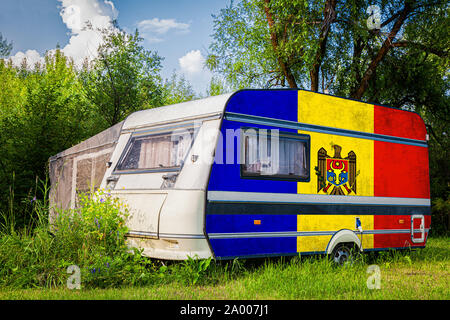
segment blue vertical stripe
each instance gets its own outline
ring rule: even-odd
[[[216,161],[212,166],[208,190],[223,191],[265,192],[276,193],[297,193],[297,181],[291,181],[245,179],[241,178],[239,159],[241,144],[240,135],[235,136],[233,144],[234,161],[228,165],[226,160],[231,158],[231,151],[225,149],[227,129],[232,132],[243,127],[251,127],[267,129],[279,128],[260,124],[251,124],[244,122],[230,121],[224,118],[221,128],[222,139],[216,149]],[[242,90],[232,95],[226,105],[225,112],[230,112],[297,122],[298,90]],[[297,225],[297,215],[277,215],[276,209],[273,213],[265,214],[243,214],[235,215],[231,210],[225,214],[206,215],[205,229],[207,233],[271,232],[296,231]],[[216,257],[258,256],[292,254],[297,252],[297,237],[266,237],[264,238],[210,239],[210,243]],[[285,128],[281,131],[296,132],[298,130]],[[261,224],[254,224],[254,220],[260,220]]]
[[[226,139],[227,130],[235,130],[245,127],[250,127],[270,129],[275,127],[231,121],[224,119],[221,128],[221,132],[223,140],[218,142],[216,149],[216,161],[212,164],[211,174],[208,186],[208,190],[221,191],[236,191],[259,192],[286,193],[297,193],[297,181],[291,181],[264,180],[252,179],[241,179],[240,172],[240,166],[238,156],[240,153],[241,144],[239,134],[234,139],[233,149],[225,143]],[[279,119],[297,122],[297,110],[298,90],[242,90],[232,95],[227,103],[225,111]],[[227,164],[227,155],[229,159],[232,155],[228,153],[234,152],[234,160],[232,164]],[[297,133],[296,129],[282,129],[285,131]]]
[[[290,90],[245,90],[239,91],[232,95],[226,105],[226,112],[233,112],[264,117],[293,121],[297,122],[298,120],[297,112],[298,106],[298,90],[294,89]]]

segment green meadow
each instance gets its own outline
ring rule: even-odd
[[[23,299],[81,299],[85,300],[136,299],[152,299],[167,300],[176,299],[203,300],[210,299],[231,300],[326,299],[359,300],[363,299],[450,300],[450,236],[430,237],[425,248],[382,251],[362,254],[355,251],[350,260],[339,266],[325,255],[301,255],[290,257],[220,261],[212,259],[197,259],[193,257],[183,261],[164,261],[143,256],[142,251],[128,246],[126,242],[128,207],[105,191],[99,190],[94,193],[80,195],[79,208],[64,211],[54,210],[51,224],[48,220],[50,209],[47,201],[36,200],[33,204],[33,220],[27,227],[18,227],[14,219],[14,211],[0,212],[0,300]]]
[[[213,299],[264,300],[293,299],[335,299],[344,300],[365,299],[446,300],[450,299],[450,237],[429,238],[426,249],[385,252],[378,254],[356,256],[352,262],[343,266],[336,266],[325,257],[317,256],[263,259],[225,262],[202,260],[210,263],[207,267],[201,266],[199,260],[190,260],[186,262],[174,262],[163,265],[161,261],[153,261],[159,268],[155,269],[156,277],[143,285],[127,285],[105,288],[84,287],[82,277],[80,290],[71,290],[63,285],[53,288],[32,288],[20,289],[12,287],[4,287],[0,289],[0,299],[72,299],[93,300],[128,299],[139,300],[143,299],[162,300],[179,299],[206,300]],[[377,265],[379,269],[379,276],[367,270],[370,265]],[[378,280],[379,290],[375,285]],[[373,290],[367,286],[372,284]]]

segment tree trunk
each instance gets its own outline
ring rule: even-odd
[[[335,13],[336,4],[336,0],[328,0],[325,5],[324,12],[323,11],[324,18],[321,29],[319,40],[319,46],[315,58],[314,63],[310,71],[311,89],[313,91],[318,91],[319,85],[319,73],[323,58],[325,56],[327,40],[331,24],[335,21],[336,17],[336,11]]]
[[[277,57],[277,61],[284,76],[288,83],[290,88],[297,88],[296,80],[291,71],[289,67],[285,62],[280,56],[278,52],[278,37],[275,28],[275,24],[272,15],[269,8],[270,0],[264,0],[264,9],[268,23],[270,32],[270,36],[273,49]]]
[[[356,90],[352,94],[352,98],[360,100],[364,93],[368,87],[369,81],[373,76],[374,72],[378,65],[386,55],[392,46],[392,41],[395,37],[399,31],[404,22],[407,18],[412,9],[411,3],[407,0],[403,9],[400,13],[386,40],[384,42],[377,54],[371,62]]]

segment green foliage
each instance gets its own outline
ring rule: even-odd
[[[100,190],[92,194],[81,194],[77,209],[61,212],[56,211],[56,217],[52,222],[51,229],[55,236],[62,243],[67,243],[71,242],[70,237],[83,235],[84,252],[82,253],[87,259],[90,254],[88,248],[92,245],[97,246],[100,251],[106,255],[110,255],[124,246],[124,237],[128,230],[125,224],[127,216],[127,210],[126,205],[120,203],[117,198],[112,198],[111,195]]]
[[[223,267],[220,263],[207,259],[188,258],[185,262],[163,265],[143,256],[142,249],[128,247],[125,236],[128,231],[126,224],[128,213],[128,206],[101,189],[94,193],[80,195],[78,208],[64,211],[48,208],[48,203],[38,199],[33,202],[34,224],[27,228],[17,229],[5,221],[9,218],[5,215],[0,234],[0,287],[19,288],[37,287],[42,288],[65,287],[68,279],[67,268],[73,265],[80,267],[82,288],[103,288],[127,286],[139,286],[160,283],[179,283],[185,285],[197,285],[212,282],[217,282],[221,279],[235,277],[242,269],[235,260],[228,271],[228,264]],[[50,223],[48,222],[49,210],[51,210]],[[49,190],[44,183],[45,193]]]
[[[205,259],[195,259],[191,257],[187,257],[189,258],[184,262],[184,268],[181,270],[185,271],[179,275],[182,281],[187,281],[194,286],[205,274],[211,263],[211,258]]]
[[[18,207],[22,207],[21,201],[29,200],[29,195],[34,192],[35,182],[36,177],[45,178],[47,163],[49,157],[69,147],[90,136],[93,132],[89,121],[92,117],[92,111],[88,109],[83,89],[73,66],[60,51],[56,50],[54,54],[46,54],[44,66],[36,65],[33,69],[19,68],[13,68],[11,64],[0,60],[0,152],[2,156],[0,160],[0,194],[0,211],[4,211],[6,200],[9,194],[3,190],[8,190],[10,185],[15,184],[15,200],[16,211],[19,215],[17,220],[27,224],[26,212],[19,213]]]
[[[0,60],[0,155],[0,212],[14,211],[15,223],[24,226],[29,222],[31,215],[30,200],[35,196],[41,199],[42,193],[36,186],[36,178],[45,179],[47,172],[48,158],[94,135],[125,118],[134,111],[193,99],[195,94],[190,85],[184,78],[177,79],[174,77],[163,85],[160,74],[162,58],[155,53],[144,49],[138,32],[130,34],[114,29],[96,30],[104,40],[98,51],[99,55],[91,64],[86,62],[81,70],[58,49],[46,54],[44,63],[28,66],[25,59],[20,67],[14,67],[11,60]]]
[[[3,37],[1,33],[0,34],[0,58],[5,57],[9,55],[12,49],[12,43],[8,43],[7,39],[3,39]]]
[[[81,270],[82,286],[87,287],[105,287],[129,284],[141,284],[147,280],[148,270],[152,265],[149,259],[144,258],[139,250],[130,250],[125,242],[127,210],[126,206],[103,191],[99,191],[93,194],[81,195],[80,207],[73,210],[54,212],[55,216],[50,226],[46,218],[49,213],[47,205],[36,199],[33,212],[38,219],[35,227],[21,230],[9,229],[3,229],[0,239],[0,286],[19,287],[53,287],[66,285],[67,275],[66,270],[69,265],[77,265]]]
[[[163,105],[162,81],[160,75],[162,58],[155,53],[147,50],[140,44],[143,40],[139,35],[138,30],[131,34],[121,31],[107,29],[97,30],[102,35],[104,43],[98,49],[98,56],[91,67],[87,66],[81,76],[89,100],[104,123],[104,128],[109,127],[125,119],[126,116],[135,111]]]
[[[170,79],[166,79],[164,83],[163,90],[163,97],[164,105],[169,105],[189,101],[193,100],[197,97],[192,87],[183,75],[179,76],[174,72],[173,72]]]
[[[207,65],[211,70],[221,73],[235,87],[239,88],[250,87],[278,87],[293,86],[288,83],[286,69],[294,76],[297,87],[305,87],[310,79],[310,71],[317,63],[317,52],[319,45],[321,21],[323,17],[324,1],[296,1],[276,0],[267,2],[262,0],[243,0],[236,3],[232,2],[217,15],[213,15],[214,21],[214,40],[210,47],[211,52],[207,60]],[[358,13],[363,13],[367,6],[365,1],[359,1],[357,5],[347,1],[338,7],[339,12],[343,17],[339,26],[331,26],[335,32],[330,34],[329,47],[345,52],[345,48],[350,45],[348,37],[349,29],[355,30],[356,23],[347,25],[342,21],[346,21],[352,9]],[[323,67],[339,66],[340,57],[331,52],[323,58]],[[363,19],[364,14],[355,20],[356,13],[350,18],[356,22]],[[323,69],[323,73],[327,72],[329,77],[332,71]],[[354,6],[360,6],[357,11]]]
[[[252,87],[301,87],[319,91],[402,107],[407,107],[411,97],[439,97],[448,96],[448,91],[442,90],[442,82],[448,69],[448,4],[444,1],[429,2],[425,1],[330,1],[244,0],[233,2],[214,16],[213,41],[207,61],[209,69],[223,75],[235,88]],[[369,30],[367,23],[369,17],[367,10],[370,5],[377,5],[380,9],[381,29]],[[404,9],[406,18],[399,23],[395,38],[390,41],[391,45],[384,52],[383,45]],[[369,84],[360,94],[358,90],[365,83]],[[429,70],[429,64],[434,65],[433,71]],[[406,76],[411,81],[403,81]],[[292,83],[288,80],[291,74]]]
[[[214,96],[232,92],[233,90],[227,84],[225,79],[221,79],[221,78],[217,76],[213,76],[210,81],[209,88],[206,93],[207,96]]]
[[[437,198],[433,200],[432,214],[432,218],[431,225],[432,226],[431,233],[433,236],[440,235],[447,235],[450,231],[450,194],[449,197],[445,200],[441,198]]]
[[[266,74],[276,68],[273,53],[270,52],[270,48],[267,44],[270,42],[267,28],[262,13],[257,7],[254,1],[241,1],[237,4],[231,3],[228,7],[221,9],[219,15],[213,15],[214,21],[214,32],[213,36],[214,40],[210,47],[211,53],[207,58],[206,65],[213,71],[223,74],[226,79],[234,88],[257,87],[265,87],[266,83]]]

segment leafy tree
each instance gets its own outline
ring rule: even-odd
[[[448,7],[435,5],[426,8],[409,21],[404,30],[402,38],[393,43],[393,50],[376,69],[376,73],[370,82],[365,94],[369,101],[418,112],[425,121],[430,138],[429,145],[430,163],[431,195],[433,199],[440,198],[448,201],[450,194],[450,172],[449,168],[450,148],[450,110],[448,73],[449,69],[449,39],[447,34],[449,22]]]
[[[188,81],[187,81],[183,75],[179,76],[174,72],[173,72],[170,79],[166,79],[164,83],[163,92],[163,97],[164,105],[168,105],[193,100],[197,97],[192,87]]]
[[[414,46],[420,48],[430,48],[429,44],[417,37],[414,42],[400,40],[409,26],[419,19],[432,13],[445,15],[448,9],[445,1],[430,1],[396,0],[375,2],[380,10],[369,15],[367,11],[372,2],[355,0],[341,2],[334,0],[241,0],[237,4],[233,2],[214,16],[214,41],[210,48],[212,53],[208,56],[207,64],[210,69],[223,74],[234,87],[307,87],[314,91],[332,91],[337,88],[340,92],[357,99],[366,99],[365,93],[376,76],[376,71],[389,54],[405,46]],[[379,25],[369,28],[368,23],[375,15],[381,19]],[[416,24],[416,34],[427,31],[424,25]],[[441,25],[441,36],[445,31],[445,25]],[[441,44],[439,49],[446,48],[445,44]],[[435,38],[434,42],[442,41]]]
[[[214,96],[224,94],[233,91],[229,85],[227,84],[225,79],[221,79],[221,78],[217,76],[213,76],[210,81],[209,87],[206,92],[207,97],[208,96]]]
[[[14,185],[15,198],[18,202],[28,198],[28,205],[36,189],[36,178],[45,179],[48,158],[90,136],[92,132],[87,121],[91,116],[82,86],[72,65],[59,49],[52,54],[48,53],[45,58],[45,64],[25,71],[20,68],[13,68],[11,64],[0,63],[0,76],[2,80],[1,86],[8,89],[0,91],[0,143],[1,165],[0,178],[1,187],[0,197],[4,206],[9,195],[9,186]],[[22,222],[28,218],[22,215]],[[21,215],[25,214],[22,209]]]
[[[119,122],[132,112],[143,109],[163,105],[162,81],[160,75],[162,58],[156,53],[145,50],[140,43],[143,39],[139,36],[138,29],[133,35],[115,28],[98,30],[103,38],[103,43],[98,49],[98,56],[90,67],[85,68],[82,77],[87,95],[91,103],[103,121],[103,129]]]
[[[10,53],[12,49],[12,43],[8,43],[7,39],[3,39],[3,37],[1,33],[0,34],[0,58],[9,56]]]

